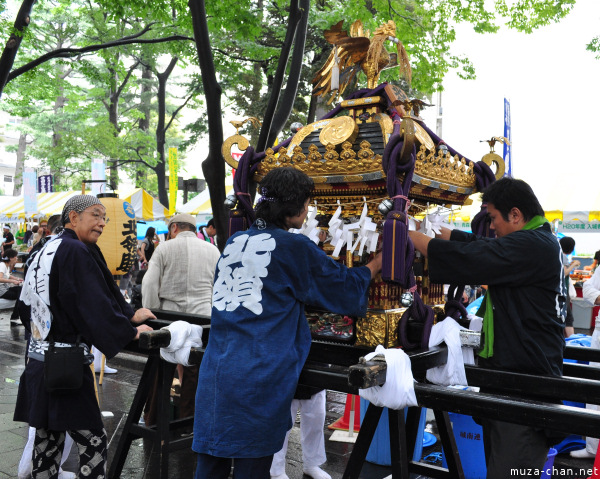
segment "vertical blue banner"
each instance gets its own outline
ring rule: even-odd
[[[42,175],[38,177],[37,181],[38,187],[37,192],[40,193],[49,193],[53,192],[53,176],[51,175]]]
[[[24,208],[26,216],[31,216],[38,213],[37,200],[37,171],[31,168],[25,168],[23,175]]]
[[[505,163],[505,176],[512,177],[512,163],[511,150],[512,146],[511,129],[511,125],[510,102],[504,97],[504,137],[508,139],[508,144],[505,142],[503,146],[503,159]]]

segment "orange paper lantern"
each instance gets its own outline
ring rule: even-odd
[[[113,275],[123,275],[129,272],[135,260],[137,242],[135,212],[131,204],[120,199],[113,193],[104,193],[96,195],[106,209],[107,223],[97,243],[105,258],[109,269]]]

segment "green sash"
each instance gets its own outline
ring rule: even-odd
[[[483,302],[477,313],[478,317],[483,310],[484,312],[483,319],[482,332],[484,340],[484,345],[482,350],[478,353],[480,357],[488,358],[493,356],[494,334],[493,304],[489,287]],[[532,230],[538,228],[549,221],[545,218],[539,215],[532,218],[521,230]]]

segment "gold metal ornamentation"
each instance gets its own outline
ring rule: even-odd
[[[415,135],[420,144],[425,146],[428,150],[433,151],[435,150],[435,145],[429,134],[425,130],[420,124],[416,122],[412,122],[414,126],[415,130]]]
[[[248,148],[249,144],[248,140],[246,138],[239,134],[239,130],[245,123],[249,122],[257,128],[260,128],[261,122],[255,117],[250,117],[244,120],[231,120],[230,122],[236,129],[236,134],[226,139],[222,146],[222,154],[227,164],[229,164],[232,168],[237,169],[238,163],[231,154],[231,147],[235,144],[237,144],[240,151],[244,151]]]
[[[357,107],[364,105],[368,105],[380,103],[382,102],[382,99],[379,95],[374,97],[369,97],[350,100],[344,100],[340,103],[342,108]]]
[[[373,37],[369,39],[369,32],[364,31],[361,20],[356,20],[350,28],[350,35],[342,29],[343,20],[324,32],[325,39],[334,47],[324,65],[316,74],[312,81],[313,85],[313,95],[330,96],[328,104],[342,94],[361,69],[367,77],[367,87],[372,89],[377,86],[382,69],[398,66],[401,74],[410,85],[412,73],[408,57],[405,48],[396,36],[396,24],[391,20],[377,28]],[[340,78],[344,78],[337,88],[331,84],[332,76],[335,64],[339,70]],[[396,55],[390,55],[383,44],[389,40],[396,44]]]
[[[372,116],[372,120],[378,122],[383,133],[384,145],[387,145],[390,137],[393,132],[393,122],[389,115],[385,113],[377,113]]]
[[[501,136],[495,136],[488,140],[484,140],[489,144],[490,148],[490,152],[482,157],[482,161],[487,164],[491,169],[494,164],[496,169],[495,176],[497,180],[504,176],[505,170],[505,165],[504,161],[502,157],[495,153],[495,145],[497,142],[511,146],[508,138]]]
[[[385,311],[379,310],[368,310],[366,318],[359,318],[356,325],[356,335],[357,333],[356,346],[362,346],[375,347],[380,344],[387,348],[398,346],[398,341],[396,335],[396,329],[402,315],[406,309],[397,309]]]
[[[492,152],[487,154],[482,157],[482,161],[488,165],[493,170],[494,164],[496,169],[495,174],[496,179],[499,179],[503,177],[505,172],[505,164],[503,158],[494,152]]]
[[[448,151],[445,155],[441,150],[428,152],[426,146],[422,144],[417,154],[415,165],[415,174],[425,178],[445,184],[444,188],[440,185],[442,189],[448,189],[448,185],[461,186],[471,188],[475,186],[475,175],[472,162],[467,163],[465,158],[459,158],[456,154],[453,158]]]
[[[285,166],[292,166],[304,172],[310,176],[317,182],[316,177],[322,175],[344,175],[349,178],[356,178],[358,182],[363,178],[356,173],[367,173],[382,170],[382,158],[380,154],[375,155],[368,141],[364,140],[360,143],[360,149],[358,153],[353,150],[351,142],[343,142],[340,154],[334,145],[328,143],[325,153],[321,154],[315,144],[311,144],[308,148],[308,154],[304,154],[302,148],[298,145],[293,148],[291,158],[288,153],[290,149],[282,147],[276,155],[270,147],[265,152],[266,156],[262,161],[257,172],[259,179],[275,168]],[[318,183],[323,183],[327,179],[320,179]]]
[[[238,134],[237,134],[230,137],[225,140],[222,146],[222,154],[227,164],[236,170],[238,166],[238,160],[235,160],[231,154],[231,149],[234,144],[237,144],[238,149],[241,151],[245,151],[249,145],[249,141],[244,137]]]
[[[354,119],[349,116],[342,116],[335,118],[321,130],[319,137],[320,143],[326,146],[331,145],[336,146],[346,141],[353,142],[358,134],[358,126]]]
[[[288,146],[293,152],[293,147],[300,145],[305,138],[311,133],[322,129],[332,121],[332,119],[326,119],[315,122],[301,128],[294,136],[292,140]]]

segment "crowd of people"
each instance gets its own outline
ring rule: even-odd
[[[200,366],[178,365],[177,375],[181,385],[180,417],[194,416],[192,449],[197,453],[196,479],[229,477],[232,466],[235,478],[286,478],[285,461],[288,434],[299,409],[302,413],[303,472],[315,479],[331,479],[320,466],[326,460],[323,439],[325,391],[302,391],[296,387],[312,341],[304,310],[305,304],[354,316],[366,316],[370,281],[381,270],[382,256],[379,252],[364,266],[349,268],[332,260],[309,238],[289,231],[303,226],[314,185],[308,176],[293,168],[278,168],[268,173],[260,183],[261,199],[255,209],[256,219],[249,229],[230,236],[221,254],[215,245],[217,232],[213,221],[198,229],[194,216],[177,214],[168,223],[168,240],[158,243],[155,228],[149,228],[138,249],[139,263],[127,301],[108,270],[96,243],[105,225],[105,209],[97,198],[83,194],[69,199],[59,220],[64,230],[40,237],[30,263],[23,285],[10,275],[12,257],[9,241],[4,242],[7,264],[0,264],[0,288],[19,298],[19,313],[31,336],[27,352],[27,365],[20,382],[14,419],[35,427],[32,478],[57,478],[66,432],[78,446],[81,477],[102,478],[106,468],[106,436],[93,388],[89,349],[94,345],[109,358],[150,328],[142,323],[154,316],[150,309],[162,309],[211,316],[210,340]],[[580,264],[565,261],[575,245],[556,238],[532,189],[523,181],[503,177],[482,192],[495,240],[444,228],[433,239],[417,230],[408,232],[415,249],[428,258],[430,280],[434,282],[471,285],[463,299],[467,303],[482,294],[483,344],[478,364],[491,369],[561,377],[565,336],[572,333],[568,318],[568,274]],[[488,479],[510,477],[511,469],[541,469],[546,460],[549,439],[543,429],[481,418]],[[44,365],[53,358],[59,342],[64,348],[82,349],[79,387],[50,391]],[[584,288],[585,296],[600,305],[600,267]],[[144,420],[148,426],[156,422],[156,407],[152,393],[147,401]],[[597,348],[600,330],[594,333]]]

